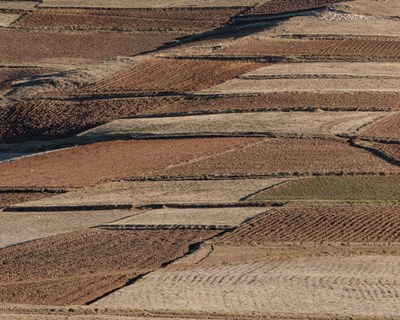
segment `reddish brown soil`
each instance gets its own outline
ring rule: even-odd
[[[0,60],[4,63],[38,62],[51,59],[56,63],[83,63],[101,61],[118,56],[132,56],[146,51],[153,50],[174,39],[183,35],[175,34],[147,33],[108,33],[104,32],[96,33],[85,33],[81,32],[77,33],[39,32],[29,32],[14,30],[1,30],[0,35]]]
[[[374,142],[373,145],[373,147],[381,151],[386,155],[396,161],[400,162],[400,144],[396,143],[391,144],[389,143],[382,143]]]
[[[384,119],[370,126],[366,130],[362,132],[363,135],[374,136],[388,138],[393,138],[400,139],[400,114],[396,114],[392,116]]]
[[[266,3],[262,5],[254,7],[247,12],[247,14],[275,14],[310,9],[318,7],[328,6],[328,5],[341,2],[344,2],[344,0],[295,0],[297,1],[289,0],[271,0]]]
[[[141,91],[157,92],[164,91],[191,91],[205,89],[224,82],[245,73],[259,68],[266,65],[261,63],[229,61],[186,59],[153,59],[141,63],[129,70],[120,73],[86,90],[92,93],[117,93]]]
[[[128,280],[150,271],[158,268],[163,264],[187,253],[190,245],[207,239],[216,235],[220,231],[193,231],[189,230],[149,231],[121,231],[89,230],[54,236],[34,241],[0,250],[0,301],[7,303],[40,304],[56,305],[77,304],[84,304],[108,292],[124,285]]]
[[[217,54],[241,55],[261,56],[266,55],[280,55],[285,56],[289,55],[322,56],[333,56],[354,57],[369,58],[373,57],[384,58],[400,58],[400,41],[378,40],[349,39],[337,40],[285,40],[281,41],[258,38],[248,38],[227,46]]]
[[[44,29],[61,30],[65,29],[74,30],[123,30],[156,31],[204,31],[216,28],[222,24],[228,22],[230,18],[240,13],[243,9],[216,8],[214,9],[210,8],[204,9],[166,8],[164,9],[155,9],[151,10],[147,9],[123,10],[114,9],[106,10],[53,9],[44,9],[32,12],[22,18],[18,21],[17,26],[30,29]]]
[[[5,89],[10,87],[14,81],[22,80],[22,79],[48,73],[53,73],[57,71],[57,70],[52,69],[40,68],[0,68],[0,90]]]
[[[287,173],[307,173],[346,172],[394,172],[400,169],[391,165],[367,151],[353,147],[343,140],[323,139],[302,139],[274,138],[264,140],[255,144],[246,146],[237,150],[197,161],[172,167],[158,172],[162,175],[175,176],[232,175]]]
[[[0,192],[0,208],[8,206],[13,204],[24,203],[22,202],[33,201],[38,200],[50,197],[54,195],[53,193],[37,192]]]
[[[216,153],[238,148],[242,146],[260,140],[258,139],[223,138],[221,139],[192,139],[170,140],[122,141],[118,141],[92,144],[45,154],[12,162],[0,164],[0,186],[18,187],[68,187],[80,187],[93,185],[102,181],[112,180],[137,175],[147,175],[153,172],[175,164]]]
[[[136,115],[166,114],[173,113],[189,113],[242,111],[265,110],[304,110],[313,109],[351,111],[381,111],[400,110],[400,95],[395,93],[375,93],[362,92],[358,93],[277,93],[254,96],[200,98],[174,98],[163,97],[95,100],[87,101],[40,101],[22,102],[8,107],[0,108],[0,139],[4,141],[15,141],[28,140],[34,137],[38,139],[68,136],[111,121]],[[394,133],[396,128],[392,128]]]
[[[398,242],[400,239],[400,206],[337,207],[322,206],[320,207],[283,208],[271,211],[227,234],[222,237],[222,241],[242,243],[291,242],[306,242],[321,241],[344,242]]]

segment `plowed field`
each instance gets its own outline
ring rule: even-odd
[[[216,54],[227,55],[248,55],[252,56],[273,55],[294,55],[335,56],[342,57],[345,61],[345,57],[376,58],[400,58],[400,41],[352,39],[334,40],[273,40],[266,38],[260,38],[250,37],[227,44]]]
[[[114,93],[144,91],[158,92],[159,91],[191,91],[205,89],[234,78],[242,74],[264,66],[264,64],[247,62],[224,61],[180,59],[178,60],[155,59],[150,61],[142,62],[131,69],[120,73],[86,90],[92,93]]]
[[[233,242],[243,244],[247,244],[277,242],[314,242],[318,241],[337,242],[399,242],[400,238],[400,208],[396,206],[392,206],[386,207],[382,206],[354,207],[335,207],[327,206],[325,207],[314,207],[284,208],[272,210],[231,232],[223,236],[221,241]]]
[[[232,151],[191,162],[179,164],[158,172],[159,174],[171,176],[229,175],[235,175],[307,172],[307,173],[340,171],[347,172],[394,172],[399,170],[396,166],[392,166],[383,160],[364,150],[352,147],[343,141],[316,139],[265,139],[257,143],[248,145]]]
[[[73,30],[117,30],[162,31],[184,31],[188,32],[197,31],[203,31],[216,28],[221,24],[229,21],[230,17],[235,15],[242,11],[242,9],[181,9],[158,9],[150,10],[146,9],[126,10],[117,10],[113,9],[107,10],[45,9],[32,12],[22,18],[18,21],[17,26],[24,28],[38,29]]]
[[[0,90],[7,88],[12,85],[13,82],[16,81],[21,80],[25,78],[41,75],[41,74],[52,73],[56,72],[58,70],[53,69],[39,68],[0,68]]]
[[[178,163],[206,157],[212,154],[224,153],[258,141],[259,139],[222,138],[224,139],[191,139],[169,140],[125,141],[120,141],[92,144],[40,155],[12,162],[0,164],[0,185],[7,186],[63,186],[80,187],[93,185],[102,181],[122,178],[135,175],[145,175]]]
[[[49,197],[54,196],[54,193],[38,192],[0,192],[0,208],[15,204],[42,199]]]
[[[399,161],[400,163],[400,144],[396,143],[391,144],[387,143],[378,143],[376,142],[372,144],[374,148],[376,148],[381,151],[388,156],[396,161]]]
[[[129,117],[135,115],[148,115],[155,114],[221,112],[238,111],[273,110],[279,111],[286,110],[305,110],[314,109],[346,111],[381,111],[400,110],[400,95],[396,93],[370,93],[366,92],[352,93],[275,93],[259,95],[243,96],[177,98],[169,97],[139,98],[78,101],[40,101],[22,102],[2,108],[0,106],[0,139],[6,141],[14,141],[31,139],[33,138],[44,139],[69,136],[116,119]]]
[[[343,2],[343,0],[297,0],[294,2],[290,0],[271,0],[266,3],[262,5],[256,6],[245,13],[248,14],[275,14],[296,11],[310,9],[323,6],[327,6],[334,3]]]
[[[394,115],[386,118],[376,123],[371,125],[365,129],[362,133],[363,135],[379,137],[400,139],[400,114],[396,114]]]
[[[41,304],[61,305],[70,304],[84,304],[112,290],[122,286],[130,279],[159,267],[164,263],[183,255],[187,252],[190,245],[214,236],[217,232],[207,231],[113,231],[90,230],[55,236],[18,245],[0,250],[0,259],[2,267],[0,278],[0,301],[8,303]]]
[[[400,177],[396,176],[392,177],[376,177],[372,176],[368,177],[356,177],[344,176],[342,177],[321,177],[305,178],[292,181],[274,188],[269,189],[254,196],[250,199],[254,201],[286,200],[304,200],[317,201],[319,200],[356,202],[361,201],[400,201]]]
[[[40,62],[50,62],[62,64],[75,64],[88,63],[106,60],[118,56],[132,56],[146,51],[153,50],[174,39],[183,35],[179,34],[145,33],[135,33],[129,34],[119,33],[83,33],[85,32],[73,33],[41,32],[10,30],[0,30],[0,62],[5,63]]]
[[[176,265],[154,272],[143,279],[112,294],[94,304],[98,308],[118,308],[164,312],[174,312],[218,314],[234,319],[235,315],[253,317],[256,312],[258,317],[271,318],[278,318],[289,314],[295,319],[324,315],[328,318],[352,316],[367,317],[385,316],[390,317],[398,314],[398,295],[400,275],[398,255],[357,255],[353,256],[338,254],[331,256],[290,256],[286,251],[286,257],[272,257],[281,248],[235,247],[222,248],[215,246],[201,258],[182,266]],[[322,250],[331,251],[333,249],[325,246]]]

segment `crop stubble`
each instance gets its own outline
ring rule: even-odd
[[[89,230],[60,235],[33,241],[0,250],[0,259],[2,267],[0,278],[0,301],[8,303],[41,304],[61,305],[72,304],[84,304],[112,290],[122,286],[130,279],[159,267],[164,263],[183,255],[187,252],[190,245],[214,236],[219,232],[212,231],[121,231]]]

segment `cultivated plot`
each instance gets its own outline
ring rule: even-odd
[[[54,73],[60,70],[55,69],[45,68],[36,68],[14,67],[4,67],[0,69],[0,90],[9,88],[14,82],[22,80],[26,78],[38,76],[43,74]]]
[[[112,122],[81,133],[71,140],[76,141],[98,141],[106,139],[128,138],[146,136],[150,137],[161,136],[213,135],[245,135],[274,133],[281,134],[327,134],[354,133],[364,126],[385,116],[388,113],[372,112],[322,112],[318,113],[304,112],[270,112],[260,113],[240,113],[177,117],[171,117],[116,120]]]
[[[228,22],[230,18],[243,11],[243,8],[228,8],[186,9],[182,8],[176,9],[169,9],[164,8],[150,10],[146,9],[124,10],[119,9],[95,10],[69,9],[43,9],[31,12],[19,19],[16,26],[24,28],[39,29],[68,30],[88,30],[141,31],[163,31],[198,32],[216,28],[222,24]]]
[[[117,221],[113,223],[100,226],[109,229],[193,229],[231,229],[252,218],[266,211],[268,209],[262,208],[241,207],[243,208],[212,208],[206,209],[202,208],[188,209],[171,209],[171,208],[146,211],[142,214]]]
[[[95,303],[95,307],[142,309],[152,311],[218,314],[227,316],[259,314],[265,316],[289,316],[293,317],[330,315],[341,316],[399,316],[397,293],[399,289],[399,256],[358,255],[354,256],[343,255],[329,256],[287,256],[287,251],[280,249],[285,254],[280,258],[276,254],[279,249],[248,247],[225,247],[215,246],[200,259],[191,264],[173,265],[148,275],[141,280],[114,293]],[[333,250],[323,246],[322,250]]]
[[[16,204],[29,201],[33,201],[53,196],[54,194],[55,193],[41,192],[33,192],[19,191],[21,192],[9,190],[10,191],[2,191],[4,190],[0,191],[0,208],[1,208],[14,204]]]
[[[91,144],[43,154],[11,162],[0,164],[0,186],[38,187],[81,187],[94,185],[101,182],[125,178],[131,176],[146,175],[179,163],[188,162],[215,154],[225,153],[260,140],[248,138],[224,138],[220,139],[195,139],[163,140],[119,141]]]
[[[335,206],[314,206],[312,207],[292,207],[273,209],[233,231],[222,236],[221,241],[240,244],[257,244],[277,242],[355,242],[361,243],[372,242],[399,242],[400,238],[400,206],[373,206],[357,207]]]
[[[116,220],[130,216],[139,213],[135,211],[121,210],[109,210],[107,211],[69,211],[29,212],[0,212],[0,248],[18,244],[37,239],[44,238],[60,234],[86,229],[102,224],[110,223]]]
[[[400,114],[395,114],[370,125],[370,126],[366,127],[361,133],[366,136],[371,136],[375,137],[384,138],[400,139]]]
[[[219,180],[208,181],[204,180],[170,181],[129,181],[113,182],[79,190],[72,191],[58,196],[54,196],[48,201],[33,201],[19,204],[13,207],[17,207],[22,209],[28,207],[78,207],[83,205],[90,206],[115,205],[122,204],[133,205],[137,206],[155,204],[222,204],[237,203],[245,200],[252,195],[260,191],[289,180],[286,178],[271,178],[269,179]]]
[[[0,3],[0,9],[13,10],[31,10],[35,8],[39,3],[38,1],[4,1],[2,0]]]
[[[158,171],[158,175],[173,176],[203,176],[215,175],[219,176],[230,175],[256,175],[284,173],[292,174],[301,173],[313,174],[311,173],[354,172],[365,173],[372,172],[393,173],[399,171],[398,167],[390,164],[367,151],[358,148],[352,147],[344,141],[331,139],[302,139],[280,138],[271,138],[260,141],[226,153],[187,163],[178,164],[167,169]]]
[[[18,14],[2,13],[0,11],[0,27],[7,27],[9,26],[19,18],[19,16]],[[0,7],[1,9],[1,4]]]
[[[185,0],[181,1],[167,0],[138,0],[133,2],[129,0],[118,0],[111,3],[106,0],[90,0],[83,3],[79,0],[45,0],[38,6],[43,7],[89,7],[112,8],[157,8],[180,7],[235,7],[252,6],[256,4],[265,2],[265,0],[203,0],[200,5],[197,0]]]
[[[2,266],[2,271],[0,277],[0,301],[6,303],[62,305],[71,304],[84,304],[106,293],[122,286],[129,280],[147,272],[158,268],[164,263],[186,254],[190,245],[207,239],[214,236],[220,231],[181,230],[167,231],[122,231],[88,230],[59,235],[30,242],[6,248],[0,250],[0,259]]]
[[[202,60],[188,59],[152,59],[137,64],[137,65],[84,90],[84,92],[99,93],[117,93],[143,91],[155,92],[164,91],[191,91],[205,89],[217,84],[219,84],[265,65],[260,63],[231,61]]]
[[[295,180],[257,194],[250,201],[269,201],[279,199],[285,201],[336,201],[361,202],[400,201],[400,177],[396,176],[390,177],[368,176],[344,176],[340,177],[321,177],[303,178]]]
[[[370,145],[374,148],[380,151],[386,156],[390,159],[399,163],[400,163],[400,143],[384,143],[374,142],[370,144],[363,144],[368,146]]]
[[[368,15],[392,17],[400,17],[400,6],[398,0],[380,0],[376,1],[362,0],[353,1],[340,3],[331,6],[336,10],[338,10],[361,15]]]

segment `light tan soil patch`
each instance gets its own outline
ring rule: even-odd
[[[217,234],[217,231],[121,231],[89,230],[54,236],[7,248],[0,250],[0,259],[2,266],[2,271],[0,277],[0,301],[11,303],[63,305],[68,304],[84,304],[112,290],[122,286],[130,279],[159,267],[163,264],[185,254],[191,244],[205,240]]]
[[[276,251],[270,247],[225,247],[214,246],[213,251],[203,254],[203,258],[186,265],[173,265],[148,275],[143,279],[112,294],[94,304],[95,307],[145,309],[150,311],[179,312],[203,312],[234,315],[247,315],[282,316],[297,315],[295,317],[325,315],[338,316],[398,316],[398,284],[400,275],[398,268],[400,259],[399,255],[363,255],[351,256],[347,253],[334,256],[314,256],[306,253],[308,249],[303,250],[303,256],[274,257],[274,253],[279,250],[285,255],[295,248],[277,248]],[[334,251],[325,246],[321,246],[322,251]],[[336,251],[346,251],[339,247]]]
[[[115,0],[111,2],[107,0],[90,0],[83,3],[79,0],[44,0],[38,7],[79,7],[102,8],[159,8],[182,7],[237,7],[250,6],[266,1],[260,0],[202,0],[201,5],[195,0],[172,1],[174,0],[137,0],[133,2],[130,0]]]
[[[217,84],[219,84],[265,65],[266,64],[248,62],[181,59],[177,60],[171,59],[154,59],[140,63],[132,68],[122,72],[93,86],[84,90],[84,92],[99,93],[116,93],[146,91],[154,92],[163,91],[191,91],[205,89]]]
[[[138,115],[185,113],[191,114],[198,113],[243,111],[247,112],[263,110],[270,111],[322,109],[328,111],[383,111],[400,110],[400,94],[396,93],[372,92],[344,93],[318,93],[306,92],[300,93],[289,92],[285,93],[273,93],[260,95],[242,96],[222,96],[208,97],[198,96],[191,98],[166,97],[115,99],[80,101],[39,101],[21,102],[0,108],[0,138],[4,141],[16,141],[38,139],[58,138],[72,135],[117,119]]]
[[[363,15],[385,16],[392,17],[400,17],[400,6],[398,0],[380,0],[376,1],[362,0],[353,1],[340,3],[333,6],[334,9],[347,12]]]
[[[0,9],[15,10],[30,10],[37,6],[39,3],[40,2],[32,1],[4,1],[2,0],[0,3]]]
[[[246,14],[275,14],[296,11],[311,9],[318,7],[331,5],[332,4],[343,1],[344,0],[297,0],[294,2],[290,0],[271,0],[262,5],[256,6],[247,12]]]
[[[17,26],[25,28],[35,29],[76,30],[128,30],[151,31],[184,31],[188,32],[199,31],[204,31],[216,28],[222,24],[228,22],[230,18],[244,10],[242,9],[184,9],[180,8],[178,9],[158,9],[150,10],[146,9],[126,10],[115,10],[111,9],[105,10],[51,9],[44,9],[30,13],[18,21]]]
[[[12,162],[0,164],[0,185],[9,187],[38,186],[80,187],[93,185],[103,181],[119,179],[134,175],[145,175],[172,165],[208,156],[217,153],[223,153],[260,140],[257,139],[223,138],[221,139],[185,139],[175,140],[119,141],[86,145],[49,153]]]
[[[253,201],[269,201],[273,200],[292,201],[345,201],[351,203],[363,202],[400,201],[400,177],[396,176],[390,177],[377,177],[373,176],[367,177],[357,176],[359,177],[344,176],[342,177],[316,177],[299,179],[265,191],[257,194],[250,199]]]
[[[232,242],[240,244],[248,244],[276,242],[315,242],[319,241],[336,242],[377,242],[381,243],[386,242],[399,242],[400,238],[400,207],[396,206],[338,207],[330,206],[316,207],[293,207],[274,209],[269,211],[255,219],[233,231],[224,235],[220,241]]]
[[[0,212],[0,248],[18,244],[36,239],[48,237],[64,233],[81,230],[99,225],[108,223],[136,214],[136,211],[120,210],[109,210],[107,211],[78,211],[70,212],[66,211],[60,212]]]
[[[0,60],[4,63],[37,63],[72,64],[83,64],[101,61],[118,56],[132,56],[147,51],[154,50],[178,37],[182,36],[181,34],[143,33],[112,33],[114,32],[90,33],[81,32],[75,33],[41,32],[10,30],[0,30]]]
[[[0,192],[0,208],[8,206],[13,204],[17,204],[30,201],[34,201],[54,196],[54,193],[38,192]]]
[[[17,206],[22,208],[27,206],[38,207],[60,207],[89,205],[98,206],[103,205],[132,204],[136,206],[155,204],[207,204],[238,203],[256,192],[290,180],[285,178],[281,179],[277,178],[269,179],[252,179],[242,180],[184,181],[129,181],[113,182],[96,186],[91,188],[73,191],[60,195],[52,197],[50,201],[43,200],[24,203]]]
[[[302,112],[270,112],[260,113],[240,113],[209,115],[178,117],[171,117],[117,120],[84,132],[71,139],[75,141],[92,141],[122,137],[159,136],[202,135],[264,133],[315,134],[326,134],[355,133],[360,128],[386,115],[385,113],[373,112],[322,112],[318,113]]]
[[[362,135],[378,137],[383,138],[389,138],[400,139],[400,114],[395,114],[377,122],[369,126],[364,130],[362,131]]]
[[[7,27],[9,26],[20,17],[19,16],[18,14],[1,13],[0,11],[0,27]],[[0,3],[0,7],[1,9],[1,5]]]
[[[297,35],[316,36],[362,36],[366,37],[371,36],[394,37],[398,37],[398,21],[392,20],[354,20],[332,21],[321,19],[317,17],[294,17],[280,24],[276,28],[258,33],[259,36],[293,36]]]
[[[219,229],[228,228],[233,228],[250,219],[266,211],[266,208],[259,208],[243,207],[241,208],[218,208],[204,209],[200,208],[194,209],[171,209],[171,208],[147,211],[142,214],[117,221],[111,224],[103,225],[103,227],[110,228],[124,229],[155,228],[195,228],[203,229],[204,228],[215,228]]]
[[[252,93],[259,94],[275,92],[363,92],[367,91],[372,92],[400,92],[400,79],[381,79],[377,78],[375,79],[266,79],[260,79],[256,80],[246,79],[233,79],[204,91],[203,92],[218,94],[248,94]]]
[[[197,161],[180,164],[158,172],[160,175],[174,176],[233,175],[285,173],[346,172],[397,172],[398,168],[389,164],[383,160],[364,150],[351,147],[344,141],[325,139],[307,139],[273,138],[264,140],[252,145],[248,145],[236,150]]]

